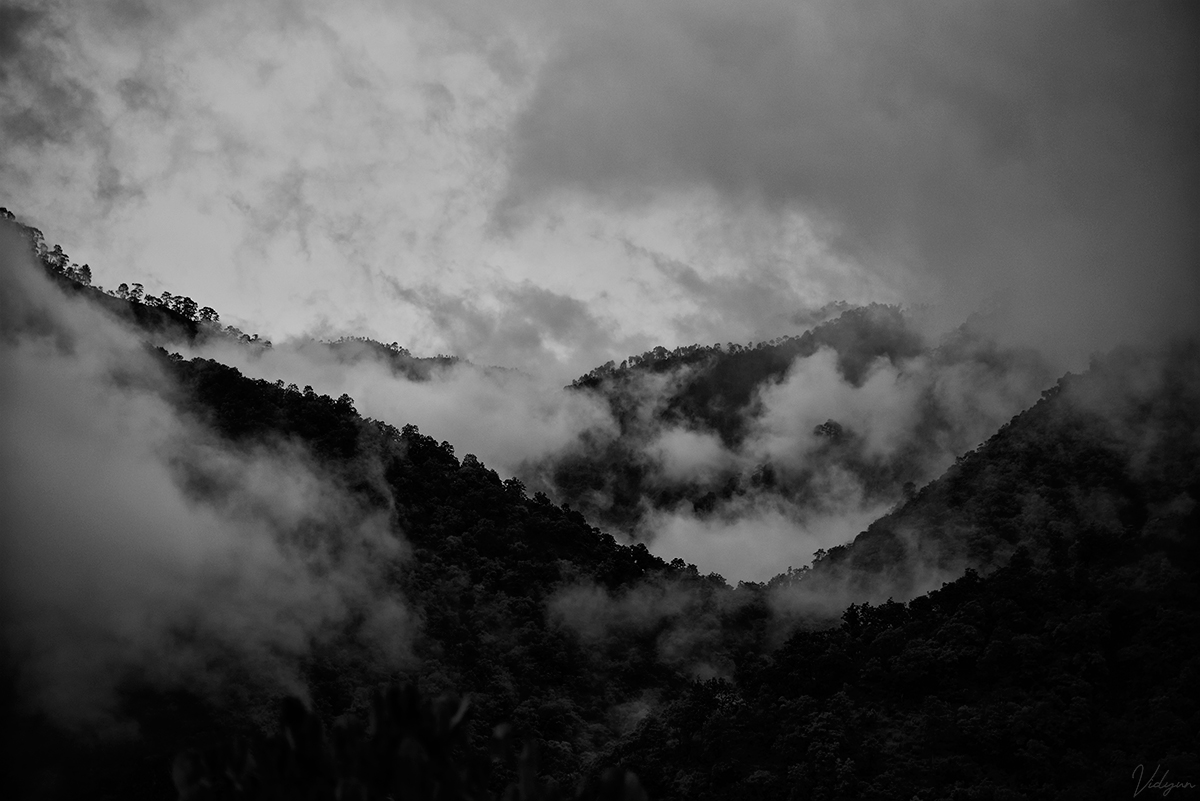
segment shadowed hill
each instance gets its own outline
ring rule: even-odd
[[[611,752],[638,772],[653,797],[701,799],[806,798],[1086,798],[1130,795],[1200,784],[1200,515],[1200,353],[1194,343],[1179,343],[1158,354],[1119,352],[1097,362],[1083,375],[1070,375],[982,446],[846,546],[830,549],[814,566],[774,578],[765,590],[773,606],[804,624],[773,651],[742,655],[732,678],[699,683],[661,706]],[[923,595],[922,580],[968,565],[965,576]],[[829,599],[857,599],[830,625],[814,625],[814,618],[840,607]]]
[[[471,687],[478,719],[512,722],[516,736],[557,743],[542,755],[542,769],[568,787],[595,769],[595,755],[616,733],[609,720],[611,705],[646,692],[686,684],[686,677],[659,664],[652,648],[629,653],[622,673],[603,674],[584,668],[588,663],[573,635],[547,617],[546,602],[562,585],[583,581],[614,589],[678,571],[640,546],[627,547],[587,523],[582,516],[539,495],[529,497],[517,479],[502,480],[470,454],[459,460],[449,442],[438,443],[409,425],[400,429],[358,416],[348,395],[337,399],[242,376],[237,370],[203,358],[189,361],[158,351],[161,364],[173,378],[165,397],[235,448],[252,448],[273,440],[289,441],[307,451],[364,507],[386,514],[392,535],[403,539],[408,553],[381,568],[388,579],[385,594],[412,609],[420,624],[412,646],[416,677],[434,694]],[[267,677],[244,673],[233,663],[214,666],[222,690],[144,684],[135,673],[125,678],[118,714],[154,737],[106,744],[60,732],[50,721],[13,699],[13,721],[24,733],[12,743],[18,774],[6,779],[22,798],[53,776],[43,789],[51,798],[86,794],[98,786],[120,791],[123,797],[162,797],[169,789],[171,759],[179,748],[214,746],[213,732],[251,734],[258,729],[251,712],[276,693]],[[299,667],[316,714],[327,720],[361,713],[370,690],[394,677],[359,644],[354,620],[341,636],[314,648]],[[181,463],[178,476],[195,502],[220,504],[230,488],[212,485],[203,473]],[[298,548],[314,533],[297,531]]]
[[[669,351],[661,347],[623,361],[619,367],[610,362],[571,383],[572,389],[598,392],[608,401],[617,420],[627,429],[636,415],[631,406],[638,399],[637,380],[645,375],[685,373],[670,394],[660,400],[656,415],[666,422],[680,421],[718,433],[726,444],[735,445],[746,435],[746,423],[754,414],[752,407],[762,386],[782,379],[796,360],[811,356],[822,348],[830,348],[837,353],[837,368],[846,381],[856,386],[862,382],[869,367],[879,358],[898,363],[922,353],[926,347],[922,337],[913,329],[899,307],[876,304],[852,309],[797,336],[788,336],[745,346],[734,343],[713,346],[693,345]]]
[[[856,498],[854,510],[875,509],[903,499],[905,484],[923,484],[1034,399],[1054,378],[1040,358],[1032,352],[1001,348],[965,325],[934,343],[897,307],[875,305],[850,309],[802,334],[748,346],[690,346],[669,351],[662,347],[616,365],[610,363],[573,382],[571,389],[602,397],[618,424],[618,432],[584,431],[575,445],[535,466],[553,493],[598,521],[641,538],[653,535],[642,525],[656,513],[719,517],[725,509],[760,503],[785,507],[798,520],[808,514],[829,512],[830,483]]]
[[[832,548],[814,567],[814,578],[853,576],[855,594],[870,598],[872,584],[886,587],[900,595],[912,589],[921,568],[949,569],[970,566],[984,571],[1005,563],[1016,547],[1024,546],[1038,564],[1090,563],[1095,560],[1117,565],[1146,548],[1171,550],[1182,533],[1200,526],[1194,503],[1200,496],[1200,436],[1196,433],[1200,404],[1200,356],[1194,343],[1180,342],[1155,355],[1123,350],[1095,362],[1083,375],[1066,375],[1031,408],[1016,417],[976,450],[961,457],[950,469],[893,512],[879,519],[849,545]]]

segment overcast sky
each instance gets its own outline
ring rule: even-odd
[[[657,345],[743,341],[799,332],[806,313],[832,301],[934,302],[952,319],[980,306],[1002,309],[1003,329],[1080,353],[1195,326],[1200,300],[1197,260],[1198,8],[1192,3],[927,2],[825,3],[691,0],[513,0],[148,3],[141,0],[0,2],[0,203],[41,229],[107,286],[137,281],[215,306],[227,320],[270,336],[364,334],[423,353],[452,352],[475,361],[570,374]]]

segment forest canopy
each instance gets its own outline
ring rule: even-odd
[[[1084,373],[1065,376],[930,476],[937,459],[907,446],[879,455],[865,430],[829,417],[804,428],[812,469],[835,466],[878,488],[886,510],[855,536],[761,582],[729,582],[598,522],[646,514],[641,498],[714,516],[739,497],[821,495],[821,484],[784,465],[749,463],[724,495],[726,476],[670,486],[635,446],[652,426],[684,423],[733,453],[755,436],[746,412],[815,357],[855,392],[882,369],[916,383],[928,364],[955,365],[969,375],[1042,375],[1028,354],[991,349],[971,331],[929,344],[890,306],[851,310],[803,335],[754,346],[664,349],[592,371],[563,392],[598,394],[619,422],[607,443],[596,432],[538,488],[404,422],[364,417],[353,399],[264,378],[178,349],[209,336],[265,351],[268,342],[220,326],[218,312],[165,291],[151,302],[137,285],[104,292],[90,272],[6,214],[28,252],[6,255],[2,279],[6,546],[3,670],[7,786],[15,797],[262,797],[294,780],[322,799],[437,785],[458,798],[549,797],[689,799],[790,798],[1084,798],[1132,793],[1134,769],[1200,783],[1200,618],[1197,534],[1200,530],[1200,349],[1192,342],[1098,357]],[[426,381],[437,371],[399,345],[345,339],[329,346],[381,359]],[[624,470],[628,504],[600,505],[581,476]],[[955,433],[943,394],[912,432],[935,437]],[[674,377],[648,416],[635,390],[657,376]],[[91,594],[54,593],[78,578]]]

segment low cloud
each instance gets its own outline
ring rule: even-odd
[[[453,294],[431,285],[411,288],[389,280],[394,295],[428,318],[432,326],[453,354],[481,365],[501,365],[540,375],[563,384],[601,362],[622,343],[614,331],[615,326],[596,314],[582,300],[537,286],[527,281],[517,284],[497,280],[484,297],[476,291]]]
[[[865,457],[886,460],[907,456],[917,461],[918,473],[932,477],[949,465],[955,458],[984,440],[1003,424],[1035,400],[1052,377],[1046,365],[1032,353],[1012,352],[959,354],[934,351],[897,362],[882,358],[870,362],[859,381],[848,380],[841,367],[839,353],[824,347],[808,358],[797,361],[782,382],[765,387],[760,395],[761,407],[745,449],[755,460],[767,460],[782,467],[799,466],[828,444],[826,438],[813,435],[816,428],[831,420],[860,439],[861,451]]]
[[[594,392],[608,399],[621,428],[587,432],[538,467],[554,491],[601,523],[624,531],[666,558],[680,556],[733,579],[763,581],[789,567],[807,565],[814,551],[853,540],[870,522],[939,474],[1037,399],[1055,376],[1044,360],[1031,351],[998,347],[966,325],[931,345],[914,333],[914,321],[891,309],[857,309],[819,334],[835,345],[796,355],[773,376],[756,372],[782,358],[766,349],[711,352],[688,365],[657,371],[643,367],[609,374]]]
[[[167,401],[172,384],[140,342],[84,302],[67,298],[44,278],[18,239],[5,230],[1,244],[0,401],[0,518],[4,519],[2,617],[5,649],[16,660],[24,700],[67,725],[105,726],[119,721],[118,688],[132,678],[166,689],[183,685],[204,693],[229,692],[229,668],[239,669],[251,685],[269,693],[305,692],[298,668],[300,658],[351,629],[369,659],[384,667],[407,662],[413,625],[403,601],[384,585],[381,567],[403,557],[404,546],[391,529],[389,510],[365,507],[295,444],[275,441],[232,445]]]
[[[843,497],[823,499],[826,511],[805,510],[778,498],[758,496],[738,498],[723,506],[718,514],[700,516],[688,509],[651,512],[637,530],[651,543],[653,550],[664,558],[680,558],[718,573],[732,582],[745,581],[764,582],[792,567],[810,564],[816,550],[829,548],[849,541],[888,508],[886,504],[864,502],[858,484],[846,475],[841,486]]]
[[[897,531],[900,556],[882,570],[867,571],[841,566],[832,567],[819,561],[812,569],[800,568],[772,581],[766,594],[772,615],[774,640],[778,642],[796,629],[814,625],[822,626],[839,618],[848,605],[866,603],[879,604],[891,601],[906,602],[960,578],[971,564],[963,557],[950,558],[929,540],[912,531]]]
[[[698,224],[692,236],[699,241],[692,247],[705,252],[694,254],[698,261],[710,263],[706,271],[688,261],[624,240],[625,255],[640,268],[648,266],[664,280],[669,292],[684,301],[684,311],[669,316],[677,341],[759,342],[806,328],[836,314],[837,303],[848,309],[849,304],[829,298],[885,299],[898,293],[862,270],[836,258],[816,245],[816,239],[799,218],[764,219],[727,212],[714,230],[707,231]],[[711,265],[721,261],[722,249],[737,253],[736,268],[723,271]]]
[[[724,614],[744,602],[744,598],[725,593],[713,594],[714,586],[694,575],[687,579],[663,579],[644,582],[615,593],[593,584],[581,584],[564,587],[547,602],[547,614],[550,621],[573,631],[588,648],[593,657],[602,659],[605,653],[618,654],[634,639],[651,638],[658,660],[667,667],[701,680],[732,675],[732,663],[727,652],[729,632],[722,619]]]
[[[663,477],[672,482],[709,482],[732,464],[733,460],[724,447],[718,434],[673,427],[663,430],[654,441],[647,446],[647,452],[656,457],[661,466]]]
[[[397,425],[415,424],[428,436],[451,442],[460,454],[473,453],[491,468],[507,476],[523,474],[527,466],[567,447],[585,429],[609,430],[613,424],[608,412],[596,400],[580,394],[563,392],[560,382],[512,370],[488,369],[465,363],[448,363],[432,368],[424,378],[396,371],[377,349],[364,346],[336,346],[306,338],[281,342],[262,352],[227,343],[210,343],[187,353],[213,358],[236,367],[254,377],[312,386],[319,394],[350,394],[361,414]]]

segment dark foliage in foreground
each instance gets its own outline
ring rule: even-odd
[[[909,604],[851,605],[837,629],[796,634],[768,658],[750,661],[731,683],[717,680],[693,686],[683,698],[667,705],[613,751],[639,772],[653,798],[703,799],[808,798],[1054,799],[1119,798],[1133,791],[1130,775],[1138,764],[1160,765],[1182,779],[1200,777],[1200,583],[1194,545],[1188,563],[1172,583],[1139,587],[1129,583],[1128,572],[1103,569],[1093,563],[1043,571],[1020,549],[1007,566],[985,578],[973,573]]]
[[[559,586],[586,579],[608,587],[630,585],[652,575],[679,572],[640,546],[626,547],[586,523],[580,514],[550,503],[544,496],[528,497],[518,480],[504,481],[469,455],[459,461],[448,442],[438,443],[409,425],[401,429],[359,417],[347,395],[337,399],[242,376],[237,370],[209,360],[186,361],[160,352],[163,366],[175,377],[172,399],[234,446],[276,439],[300,442],[360,503],[390,512],[395,530],[403,532],[411,553],[387,568],[390,592],[420,614],[421,624],[414,646],[423,684],[437,693],[469,687],[480,720],[511,721],[515,737],[545,740],[540,765],[565,788],[601,773],[608,763],[596,763],[599,749],[616,735],[606,721],[612,705],[651,688],[686,684],[686,680],[657,664],[652,648],[622,655],[622,673],[592,668],[575,635],[547,618],[545,602]],[[257,726],[236,700],[270,693],[247,676],[218,699],[184,688],[167,692],[128,682],[122,713],[135,720],[147,738],[112,745],[68,736],[37,716],[21,718],[22,735],[12,746],[25,768],[9,779],[20,795],[76,796],[109,787],[123,798],[161,797],[169,786],[171,758],[179,748],[213,748],[228,735],[252,736]],[[362,717],[370,692],[393,677],[356,644],[353,630],[342,641],[316,648],[301,667],[317,716],[327,721],[346,715]]]
[[[471,734],[470,701],[447,696],[431,701],[409,685],[375,693],[368,727],[353,718],[338,720],[330,730],[298,700],[290,697],[283,704],[279,733],[272,737],[234,740],[204,752],[192,748],[177,755],[172,772],[180,801],[220,801],[224,799],[308,799],[315,801],[367,801],[402,798],[417,801],[490,801],[498,796],[489,790],[495,770],[514,776],[499,796],[506,801],[645,801],[646,797],[635,774],[611,768],[591,782],[581,782],[570,793],[538,777],[539,747],[535,740],[516,747],[509,725],[496,726],[487,750],[476,748]]]
[[[694,685],[683,699],[668,703],[612,752],[638,770],[654,798],[1117,798],[1133,791],[1132,772],[1141,764],[1146,782],[1158,764],[1178,780],[1200,784],[1200,443],[1200,355],[1193,344],[1181,344],[1155,359],[1132,353],[1116,353],[1081,376],[1071,376],[899,510],[876,523],[852,544],[833,550],[813,568],[774,580],[779,592],[803,598],[850,586],[865,596],[876,587],[912,587],[919,554],[997,568],[984,577],[975,571],[909,603],[851,604],[837,628],[797,632],[776,651],[741,661],[733,680]]]

